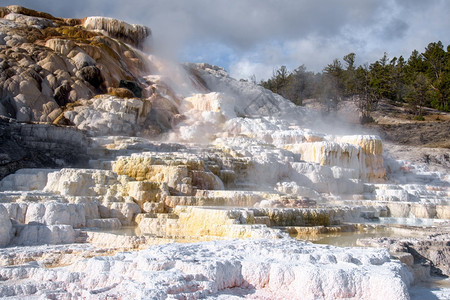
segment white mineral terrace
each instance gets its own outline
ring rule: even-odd
[[[233,80],[224,70],[206,64],[179,66],[169,72],[165,62],[151,55],[147,61],[152,74],[146,77],[149,88],[145,91],[155,102],[138,99],[124,99],[108,95],[79,101],[80,105],[63,114],[78,129],[85,130],[87,147],[91,159],[87,168],[22,169],[0,180],[0,298],[17,299],[284,299],[450,299],[450,287],[427,288],[431,269],[448,275],[449,245],[442,246],[440,260],[426,264],[418,261],[400,245],[396,248],[382,247],[382,242],[366,241],[364,245],[381,247],[338,247],[301,241],[301,236],[364,230],[370,226],[388,230],[393,222],[400,236],[411,238],[421,228],[421,238],[433,233],[436,243],[448,241],[450,188],[449,172],[431,172],[425,167],[387,157],[379,136],[350,133],[338,135],[322,129],[327,125],[317,126],[320,114],[300,107],[252,83]],[[113,30],[106,18],[88,18],[84,24],[87,28],[110,31],[115,30],[124,35],[134,32],[138,40],[149,34],[148,29],[115,22]],[[152,140],[144,137],[151,113],[160,126],[170,128]],[[32,133],[24,132],[44,143],[52,129],[41,127]],[[60,129],[66,140],[80,140],[79,136],[67,129]]]

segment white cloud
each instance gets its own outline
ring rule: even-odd
[[[387,52],[390,57],[402,55],[408,57],[413,49],[422,51],[428,43],[440,40],[447,46],[450,42],[450,1],[446,0],[323,0],[319,1],[297,0],[188,0],[130,0],[126,1],[112,0],[81,0],[68,2],[59,0],[3,0],[2,5],[17,4],[48,12],[56,16],[71,17],[82,17],[90,15],[103,15],[123,19],[128,22],[144,24],[151,27],[156,45],[165,53],[176,55],[184,60],[198,61],[205,58],[210,63],[216,63],[227,69],[235,76],[247,77],[255,73],[258,79],[271,75],[274,68],[284,65],[291,69],[303,64],[315,71],[319,71],[335,58],[340,58],[351,51],[357,53],[357,63],[373,62]]]

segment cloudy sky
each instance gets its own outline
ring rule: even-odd
[[[358,64],[376,61],[387,51],[389,58],[402,55],[407,59],[414,48],[422,52],[429,42],[443,41],[444,47],[450,44],[450,0],[246,0],[52,0],[27,0],[17,1],[1,0],[1,6],[16,4],[47,12],[59,17],[107,16],[122,19],[131,23],[145,24],[152,29],[155,50],[183,61],[194,62],[206,62],[223,67],[235,78],[248,78],[255,74],[257,81],[270,77],[275,69],[283,65],[292,70],[303,64],[310,70],[319,72],[335,58],[341,58],[351,52],[356,53]]]

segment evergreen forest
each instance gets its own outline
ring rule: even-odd
[[[273,72],[273,76],[266,81],[260,81],[261,85],[299,105],[306,99],[315,99],[325,105],[328,110],[336,109],[341,101],[356,101],[361,114],[361,122],[371,122],[370,113],[377,109],[377,103],[382,99],[388,99],[394,104],[409,106],[417,119],[422,118],[423,108],[429,107],[448,112],[450,108],[449,104],[450,90],[450,44],[445,48],[441,41],[429,43],[422,53],[415,49],[407,60],[403,56],[390,58],[386,53],[377,61],[359,66],[355,65],[356,53],[349,53],[340,60],[336,58],[319,73],[309,72],[303,64],[291,72],[284,65]]]

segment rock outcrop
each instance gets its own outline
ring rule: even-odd
[[[150,29],[146,26],[126,23],[126,22],[111,18],[105,17],[89,17],[83,20],[83,25],[86,29],[91,30],[95,30],[105,32],[110,36],[121,40],[137,47],[141,46],[144,41],[151,33]]]
[[[149,29],[143,26],[131,25],[118,20],[102,18],[89,18],[85,20],[62,19],[16,6],[3,7],[0,25],[0,115],[23,121],[53,122],[63,111],[66,104],[82,99],[89,99],[98,93],[106,93],[108,87],[118,88],[121,80],[137,81],[146,72],[144,60],[141,54],[130,46],[115,39],[117,38],[140,45],[150,33]],[[101,28],[112,37],[108,37],[98,32]],[[84,23],[84,27],[77,26]]]
[[[335,166],[347,169],[354,169],[357,173],[357,179],[376,180],[383,180],[386,176],[386,172],[384,166],[382,154],[383,152],[381,139],[377,136],[341,136],[336,142],[326,141],[307,143],[302,143],[296,146],[288,146],[293,150],[298,150],[304,160],[311,162],[317,163],[324,166]]]
[[[448,231],[448,223],[441,223],[441,231],[434,228],[428,230],[428,234],[423,237],[420,237],[420,230],[418,230],[418,237],[410,238],[389,238],[379,239],[375,238],[358,240],[358,244],[362,246],[380,247],[388,249],[392,253],[398,254],[401,253],[409,253],[412,257],[414,263],[428,266],[431,270],[431,274],[442,276],[450,276],[450,248],[449,239],[450,235]]]
[[[98,135],[111,135],[129,133],[127,134],[135,135],[144,129],[144,125],[149,117],[152,105],[150,101],[133,98],[125,99],[114,96],[102,95],[91,99],[78,101],[77,106],[73,106],[73,109],[64,111],[64,118],[79,129],[89,131],[93,134]]]
[[[22,168],[60,167],[65,165],[80,166],[86,165],[88,161],[87,150],[87,146],[88,142],[83,132],[78,131],[73,128],[58,127],[46,124],[27,124],[19,123],[11,119],[0,117],[0,179]],[[21,189],[19,184],[15,188]]]

